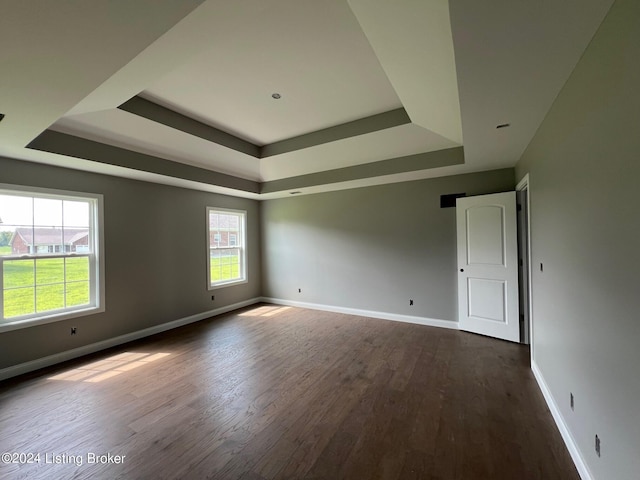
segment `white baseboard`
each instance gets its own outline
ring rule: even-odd
[[[585,462],[573,437],[551,393],[537,364],[532,359],[531,368],[533,373],[558,428],[582,480],[593,480],[593,477]]]
[[[12,366],[0,369],[0,381],[6,379],[56,364],[102,350],[189,324],[260,302],[262,298],[253,298],[248,300],[215,309],[179,319],[95,343],[73,349]]]
[[[262,297],[263,302],[281,305],[333,312],[395,321],[452,329],[459,329],[458,322],[436,319],[374,311],[364,310],[352,308],[310,303],[267,297]]]

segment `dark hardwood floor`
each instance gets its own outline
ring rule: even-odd
[[[0,479],[52,479],[290,479],[580,479],[529,368],[529,348],[467,333],[381,320],[293,308],[258,306],[204,321],[51,368],[0,383],[0,452],[40,454],[39,463],[0,463]],[[112,454],[111,463],[90,463],[92,456]]]

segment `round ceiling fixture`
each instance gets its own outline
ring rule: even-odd
[[[273,99],[280,99],[281,97],[282,96],[278,93],[274,93],[271,95]]]

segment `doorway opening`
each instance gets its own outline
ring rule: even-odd
[[[520,333],[521,343],[532,345],[533,330],[532,325],[531,290],[531,252],[530,229],[530,210],[529,187],[529,177],[527,173],[516,187],[517,217],[518,269],[518,285]],[[533,360],[533,348],[531,348],[531,356]]]

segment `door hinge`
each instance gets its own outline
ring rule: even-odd
[[[517,204],[517,211],[521,211],[522,209],[522,204]]]

